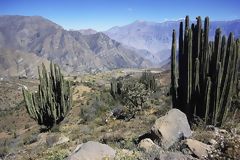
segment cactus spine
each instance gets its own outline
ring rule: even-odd
[[[221,125],[226,112],[229,107],[237,80],[237,72],[239,65],[239,57],[240,51],[239,49],[240,45],[239,40],[234,40],[234,36],[231,32],[226,43],[226,37],[221,35],[221,30],[217,29],[215,33],[215,38],[213,42],[209,42],[208,38],[209,30],[209,18],[205,17],[204,28],[203,30],[202,27],[201,17],[197,17],[197,25],[192,24],[189,28],[189,17],[187,16],[185,20],[185,30],[183,30],[183,22],[180,23],[179,38],[179,76],[177,77],[176,70],[176,55],[173,54],[176,50],[175,46],[176,46],[175,42],[172,43],[172,56],[171,61],[172,66],[171,91],[174,108],[175,106],[187,114],[189,119],[192,120],[194,114],[195,115],[201,118],[205,119],[206,124],[212,124],[217,126]],[[177,92],[178,93],[172,92],[172,88],[174,88],[178,85]],[[178,77],[178,84],[175,83]],[[172,34],[176,34],[174,30]],[[173,36],[173,41],[176,39]]]
[[[72,105],[72,94],[70,82],[65,80],[64,79],[59,67],[51,62],[50,67],[50,72],[48,75],[46,68],[44,64],[42,64],[42,74],[39,67],[38,66],[39,78],[40,83],[38,87],[38,91],[35,93],[31,93],[27,90],[23,88],[23,94],[26,105],[26,107],[27,111],[31,118],[32,118],[37,121],[39,125],[44,125],[48,128],[50,128],[56,124],[57,124],[63,120]]]

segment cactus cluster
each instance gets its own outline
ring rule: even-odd
[[[64,80],[63,75],[62,75],[59,67],[51,62],[50,67],[50,72],[48,75],[46,68],[44,64],[42,64],[42,74],[39,67],[38,66],[39,78],[40,83],[38,87],[38,91],[34,93],[29,93],[31,92],[23,88],[23,92],[24,100],[26,104],[26,107],[27,111],[31,118],[37,121],[39,125],[44,125],[48,128],[50,128],[56,124],[57,124],[63,120],[72,105],[72,93],[70,83],[69,81]]]
[[[111,84],[111,95],[112,95],[114,99],[118,100],[125,105],[127,105],[131,111],[135,111],[135,109],[140,109],[148,98],[150,93],[150,90],[146,89],[146,88],[145,84],[139,82],[139,80],[133,79],[124,79],[124,81],[122,77],[118,78],[120,79],[112,79]]]
[[[151,71],[147,70],[146,71],[142,73],[142,75],[140,79],[140,83],[144,84],[146,87],[146,89],[153,90],[151,91],[156,91],[157,85],[156,79],[155,76]]]
[[[177,68],[176,51],[176,32],[173,30],[171,69],[171,91],[173,106],[180,109],[187,114],[189,119],[192,120],[194,115],[204,119],[206,124],[212,124],[218,126],[222,125],[222,120],[229,108],[233,92],[234,84],[236,84],[237,76],[237,72],[239,64],[240,44],[240,39],[235,40],[233,33],[230,33],[228,38],[221,34],[221,30],[218,28],[215,33],[215,37],[214,41],[209,41],[209,18],[206,16],[203,29],[202,24],[201,17],[197,17],[197,23],[190,26],[189,23],[189,18],[188,15],[185,19],[185,28],[182,21],[180,24],[178,46],[179,58],[178,66]]]
[[[110,92],[114,99],[124,99],[124,96],[128,95],[128,91],[135,90],[132,88],[136,88],[136,93],[140,93],[138,94],[144,93],[143,95],[145,95],[145,91],[146,93],[150,91],[156,91],[158,86],[157,85],[155,74],[154,74],[149,70],[147,70],[143,72],[140,78],[141,79],[131,79],[127,80],[127,75],[124,80],[124,77],[119,77],[118,79],[114,79],[114,77],[111,81],[111,87]],[[138,96],[134,96],[132,97],[136,97]],[[137,86],[139,87],[135,87]],[[139,89],[140,88],[142,89]]]

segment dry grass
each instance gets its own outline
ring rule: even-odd
[[[33,120],[29,118],[23,103],[19,105],[19,109],[13,109],[0,117],[0,141],[7,141],[15,145],[12,147],[7,143],[6,150],[2,150],[13,154],[16,158],[14,159],[46,159],[63,158],[73,151],[78,144],[91,140],[106,143],[119,151],[120,157],[134,159],[135,155],[126,153],[121,149],[127,149],[132,150],[137,154],[135,141],[139,136],[149,131],[155,120],[166,113],[166,111],[170,109],[170,97],[163,96],[162,93],[154,97],[158,102],[154,99],[153,102],[144,107],[144,110],[136,114],[135,118],[128,121],[114,119],[109,117],[109,112],[118,104],[113,99],[109,93],[110,81],[114,75],[114,77],[128,74],[128,72],[123,72],[120,70],[111,72],[101,73],[94,75],[87,75],[80,77],[68,77],[68,79],[77,81],[76,86],[74,86],[73,97],[73,106],[66,118],[61,123],[58,128],[46,133],[39,133],[39,126]],[[58,135],[62,134],[70,139],[70,141],[60,145],[49,147],[46,143],[46,137],[54,134]],[[169,73],[164,73],[159,79],[166,88],[169,82]],[[205,137],[209,137],[207,132],[200,132],[194,136],[201,141],[205,141]],[[33,90],[37,86],[37,82],[27,82],[27,79],[23,84],[28,86]],[[14,95],[16,93],[12,92],[8,96]],[[37,142],[36,140],[34,136],[37,136]],[[107,122],[105,118],[109,118]]]

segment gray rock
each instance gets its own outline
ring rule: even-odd
[[[177,109],[173,109],[169,111],[165,116],[161,117],[155,121],[155,123],[151,129],[154,135],[155,134],[157,138],[158,136],[158,141],[160,141],[163,148],[167,149],[181,138],[184,137],[190,137],[192,133],[186,116],[184,113]]]
[[[187,139],[185,143],[186,143],[190,150],[199,158],[207,158],[208,154],[208,152],[210,149],[210,145],[205,144],[199,141],[191,139]]]
[[[188,155],[185,155],[179,152],[165,152],[167,153],[160,154],[159,158],[157,159],[162,160],[190,160],[194,159],[194,158]]]
[[[105,158],[112,159],[115,157],[116,151],[110,147],[108,145],[99,143],[99,142],[90,141],[79,145],[74,151],[68,158],[68,160],[101,160]]]
[[[168,152],[154,150],[154,151],[142,155],[142,159],[151,160],[195,160],[195,158],[189,155],[186,155],[180,152],[170,152],[166,151]]]
[[[59,139],[57,143],[54,145],[57,145],[69,142],[69,138],[65,136],[61,136],[60,138],[59,136]]]
[[[69,140],[69,138],[63,135],[58,135],[52,134],[54,135],[48,135],[46,138],[46,143],[48,147],[51,147],[65,143],[67,143]]]
[[[150,138],[146,138],[146,139],[141,140],[139,144],[138,143],[139,148],[143,149],[148,152],[152,150],[161,150],[161,147],[155,144]]]
[[[217,141],[213,139],[211,139],[207,142],[211,145],[216,145],[217,143]]]

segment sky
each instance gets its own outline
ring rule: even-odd
[[[187,15],[189,15],[191,19],[195,19],[195,17],[200,16],[202,17],[209,16],[211,20],[227,20],[240,19],[240,0],[0,0],[0,15],[14,15],[37,16],[42,16],[60,25],[66,29],[76,29],[74,30],[91,28],[100,31],[104,31],[112,27],[126,25],[137,20],[160,22],[168,20],[175,20],[183,18]]]

